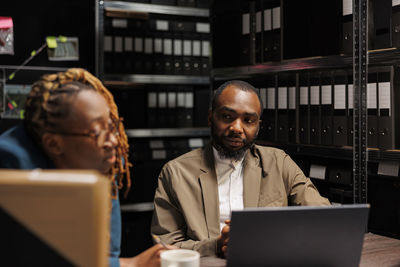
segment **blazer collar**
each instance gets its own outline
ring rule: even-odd
[[[243,177],[243,197],[244,207],[257,207],[258,205],[260,190],[260,186],[262,175],[262,171],[259,163],[259,159],[254,150],[254,146],[248,150],[244,160],[243,166],[244,170]]]
[[[201,188],[204,206],[204,210],[207,226],[209,237],[216,236],[220,234],[219,218],[220,216],[219,211],[219,207],[218,186],[216,174],[214,166],[214,157],[212,151],[212,147],[211,142],[204,147],[201,161],[200,168],[201,173],[199,177],[199,181]]]

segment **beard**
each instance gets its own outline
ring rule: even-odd
[[[213,144],[219,155],[222,159],[231,159],[236,161],[241,159],[244,156],[248,149],[250,149],[253,145],[258,134],[258,130],[257,133],[252,140],[243,139],[241,136],[233,132],[230,132],[227,137],[236,138],[241,138],[244,146],[237,150],[230,149],[232,148],[227,147],[223,144],[222,139],[223,137],[217,135],[215,129],[214,124],[211,120],[211,132]]]

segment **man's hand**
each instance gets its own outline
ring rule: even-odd
[[[160,265],[160,253],[166,249],[162,246],[163,245],[157,244],[152,247],[146,250],[140,254],[132,258],[120,258],[120,266],[123,267],[159,267]],[[168,246],[168,248],[172,248],[170,249],[176,248],[172,246]]]
[[[226,224],[221,231],[221,235],[219,236],[217,240],[219,252],[219,254],[226,258],[227,254],[228,246],[229,235],[230,225],[230,220],[225,220],[225,224]]]

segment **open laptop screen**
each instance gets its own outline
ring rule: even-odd
[[[315,207],[304,206],[269,208],[256,208],[232,212],[227,261],[228,266],[311,266],[338,266],[342,267],[359,265],[364,235],[367,225],[369,206],[368,204]]]

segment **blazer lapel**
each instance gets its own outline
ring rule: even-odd
[[[212,147],[210,143],[204,149],[203,157],[200,169],[203,173],[199,177],[199,182],[200,182],[203,200],[205,217],[207,225],[209,237],[213,236],[217,236],[220,234],[219,219],[220,216],[219,211],[218,184],[214,166],[214,159],[212,151]]]
[[[258,207],[259,198],[260,192],[260,185],[262,176],[261,175],[261,168],[257,165],[258,161],[256,157],[253,156],[250,150],[249,150],[244,160],[244,164],[243,169],[244,167],[243,180],[243,195],[244,207]]]

